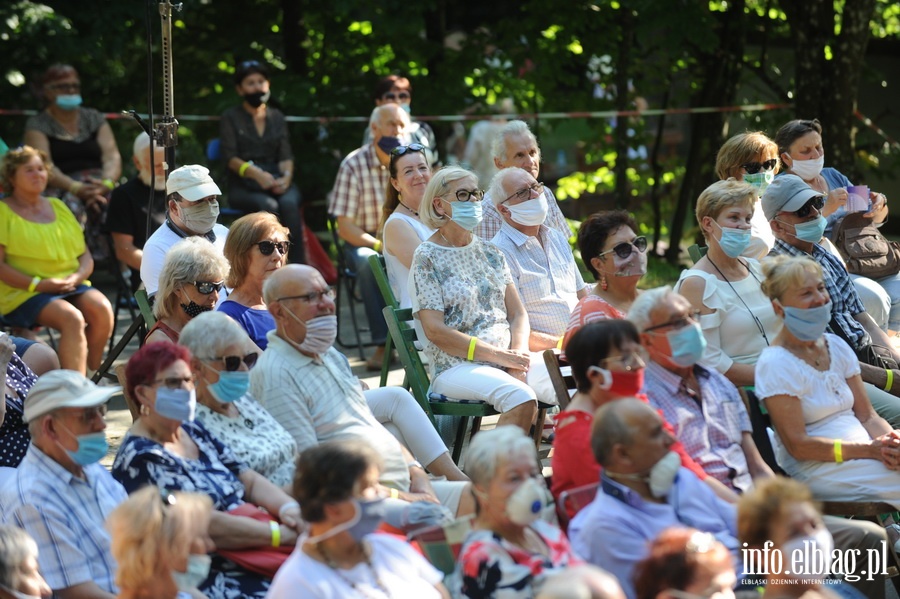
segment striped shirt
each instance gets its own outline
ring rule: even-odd
[[[114,578],[116,565],[110,552],[110,536],[104,525],[106,518],[127,496],[124,489],[102,465],[94,464],[84,467],[84,479],[77,478],[32,443],[16,472],[16,477],[0,492],[0,504],[4,523],[18,526],[28,532],[38,545],[38,563],[42,574],[51,588],[56,591],[92,581],[105,591],[115,594]]]
[[[390,178],[388,169],[380,163],[373,144],[367,144],[351,152],[341,163],[329,203],[329,213],[335,217],[342,216],[350,217],[361,228],[367,233],[375,234],[379,224],[387,187]]]

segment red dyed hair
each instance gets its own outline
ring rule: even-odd
[[[135,388],[139,385],[148,385],[154,381],[159,372],[167,368],[176,361],[181,360],[190,364],[191,354],[186,348],[168,341],[160,341],[147,344],[138,350],[129,360],[126,367],[127,392],[130,397],[135,397]]]

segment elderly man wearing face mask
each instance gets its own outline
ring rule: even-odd
[[[591,435],[591,446],[597,461],[602,467],[600,486],[593,502],[581,510],[569,524],[569,537],[575,553],[591,563],[615,574],[629,599],[635,598],[631,574],[636,563],[645,556],[648,544],[665,529],[674,526],[689,526],[712,534],[737,557],[738,551],[735,507],[719,498],[689,470],[680,466],[680,458],[671,449],[675,439],[664,429],[662,418],[651,406],[636,399],[623,399],[602,406],[595,414]]]
[[[504,223],[491,242],[504,253],[514,282],[527,312],[530,326],[529,349],[533,353],[557,347],[568,323],[570,315],[578,301],[590,292],[591,287],[584,282],[574,260],[567,238],[560,232],[544,224],[548,211],[548,203],[543,184],[535,180],[531,173],[517,166],[500,170],[493,178],[489,194]],[[538,394],[538,400],[555,404],[556,398],[542,359],[537,355],[528,372],[527,382]]]
[[[186,165],[173,171],[166,182],[167,200],[167,217],[164,224],[148,239],[144,247],[141,265],[141,278],[149,295],[155,294],[159,287],[159,278],[168,249],[181,239],[194,236],[205,237],[222,253],[228,232],[226,226],[216,223],[219,213],[218,197],[222,193],[205,167],[198,165]]]

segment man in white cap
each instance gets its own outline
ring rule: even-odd
[[[38,544],[40,570],[57,597],[113,598],[117,590],[114,583],[116,566],[110,551],[110,537],[104,526],[106,516],[128,496],[124,489],[98,461],[108,453],[104,422],[105,404],[120,387],[99,387],[76,371],[56,370],[41,376],[31,389],[25,401],[23,418],[28,424],[32,440],[28,450],[14,477],[0,492],[0,503],[3,522],[24,528]]]
[[[193,236],[201,236],[212,242],[219,251],[223,250],[228,231],[226,227],[216,222],[219,214],[218,197],[221,191],[209,174],[208,169],[200,165],[186,165],[171,172],[166,184],[168,213],[165,223],[148,239],[143,249],[143,255],[141,263],[141,278],[148,294],[152,296],[158,289],[158,280],[168,249],[181,239]]]

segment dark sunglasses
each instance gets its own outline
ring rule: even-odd
[[[247,60],[239,63],[238,68],[243,69],[254,67],[258,67],[262,66],[261,63],[255,60]]]
[[[277,249],[282,256],[286,255],[291,244],[289,241],[276,242],[265,240],[253,244],[258,246],[260,253],[265,256],[270,256]]]
[[[819,212],[822,211],[825,201],[824,196],[818,196],[811,199],[799,209],[793,213],[799,218],[806,218],[811,214],[813,207]]]
[[[396,160],[405,155],[412,152],[425,153],[425,146],[419,143],[412,143],[408,145],[402,145],[395,148],[390,152],[390,161],[392,166]]]
[[[411,97],[411,93],[404,91],[399,92],[388,92],[383,95],[381,99],[393,102],[398,100],[405,101],[409,101]]]
[[[209,295],[215,291],[217,292],[221,290],[224,285],[223,281],[218,282],[198,281],[194,281],[192,284],[194,285],[199,293],[205,295]]]
[[[242,357],[235,355],[224,356],[213,358],[213,360],[220,361],[224,363],[226,371],[231,372],[238,371],[242,362],[250,369],[255,365],[259,356],[258,352],[252,352]]]
[[[627,259],[635,248],[640,253],[644,253],[646,250],[648,242],[645,236],[639,236],[634,238],[631,242],[625,242],[618,244],[611,249],[600,253],[597,257],[601,257],[607,254],[613,252],[621,259]]]
[[[760,170],[769,171],[774,169],[778,162],[778,159],[770,159],[763,162],[752,162],[740,165],[748,174],[757,174]]]

